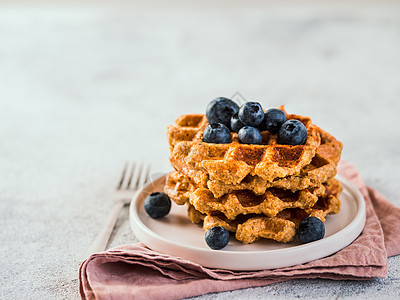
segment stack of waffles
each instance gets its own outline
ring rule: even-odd
[[[247,244],[262,238],[270,239],[285,243],[293,240],[300,221],[307,217],[314,216],[325,222],[326,215],[339,213],[341,203],[338,197],[342,189],[339,181],[334,178],[342,149],[342,143],[325,131],[314,125],[308,117],[287,114],[287,119],[297,119],[305,125],[308,131],[308,137],[304,145],[282,145],[277,143],[277,135],[262,130],[262,143],[258,145],[240,143],[236,133],[232,133],[232,142],[228,144],[207,143],[203,141],[203,131],[209,125],[204,114],[181,115],[168,129],[167,134],[170,150],[170,161],[175,170],[167,176],[165,191],[176,204],[188,206],[188,215],[192,222],[202,224],[204,230],[217,226],[221,226],[234,233],[237,240]]]

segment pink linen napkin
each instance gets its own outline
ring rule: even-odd
[[[339,174],[348,179],[358,187],[365,199],[367,219],[363,232],[352,244],[330,256],[304,264],[272,270],[250,271],[244,272],[207,268],[179,257],[175,257],[156,252],[147,248],[143,244],[125,245],[100,253],[94,254],[82,263],[79,272],[79,288],[82,299],[149,299],[153,298],[176,299],[204,294],[266,285],[298,278],[311,278],[363,280],[378,277],[386,277],[388,266],[387,257],[400,254],[400,229],[397,224],[400,217],[400,209],[392,204],[375,190],[365,185],[357,169],[352,165],[346,162],[341,162],[338,169]]]

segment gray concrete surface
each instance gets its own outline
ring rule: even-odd
[[[357,165],[368,184],[379,190],[395,204],[400,205],[398,193],[400,174],[400,138],[399,121],[400,97],[400,2],[267,2],[259,1],[193,2],[183,1],[161,2],[63,2],[3,1],[0,5],[0,250],[0,299],[69,299],[77,297],[79,258],[96,235],[112,204],[110,199],[125,160],[150,161],[154,173],[170,170],[165,129],[179,114],[203,112],[208,102],[216,96],[230,96],[238,91],[249,100],[258,100],[268,107],[285,104],[288,111],[311,116],[316,123],[344,142],[343,158]],[[263,287],[202,296],[195,299],[220,299],[243,298],[253,299],[320,298],[399,298],[400,257],[389,258],[389,277],[365,282],[314,280],[299,280]],[[136,241],[123,211],[109,247]]]

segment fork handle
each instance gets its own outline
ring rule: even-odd
[[[82,260],[84,260],[92,254],[96,252],[104,251],[106,248],[115,226],[117,220],[124,205],[124,201],[116,201],[110,213],[107,221],[95,239],[90,246],[86,251],[84,256]]]

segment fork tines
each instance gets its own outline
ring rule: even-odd
[[[126,161],[121,178],[117,187],[117,189],[137,189],[143,185],[148,181],[150,170],[150,164],[145,163],[127,162]]]

